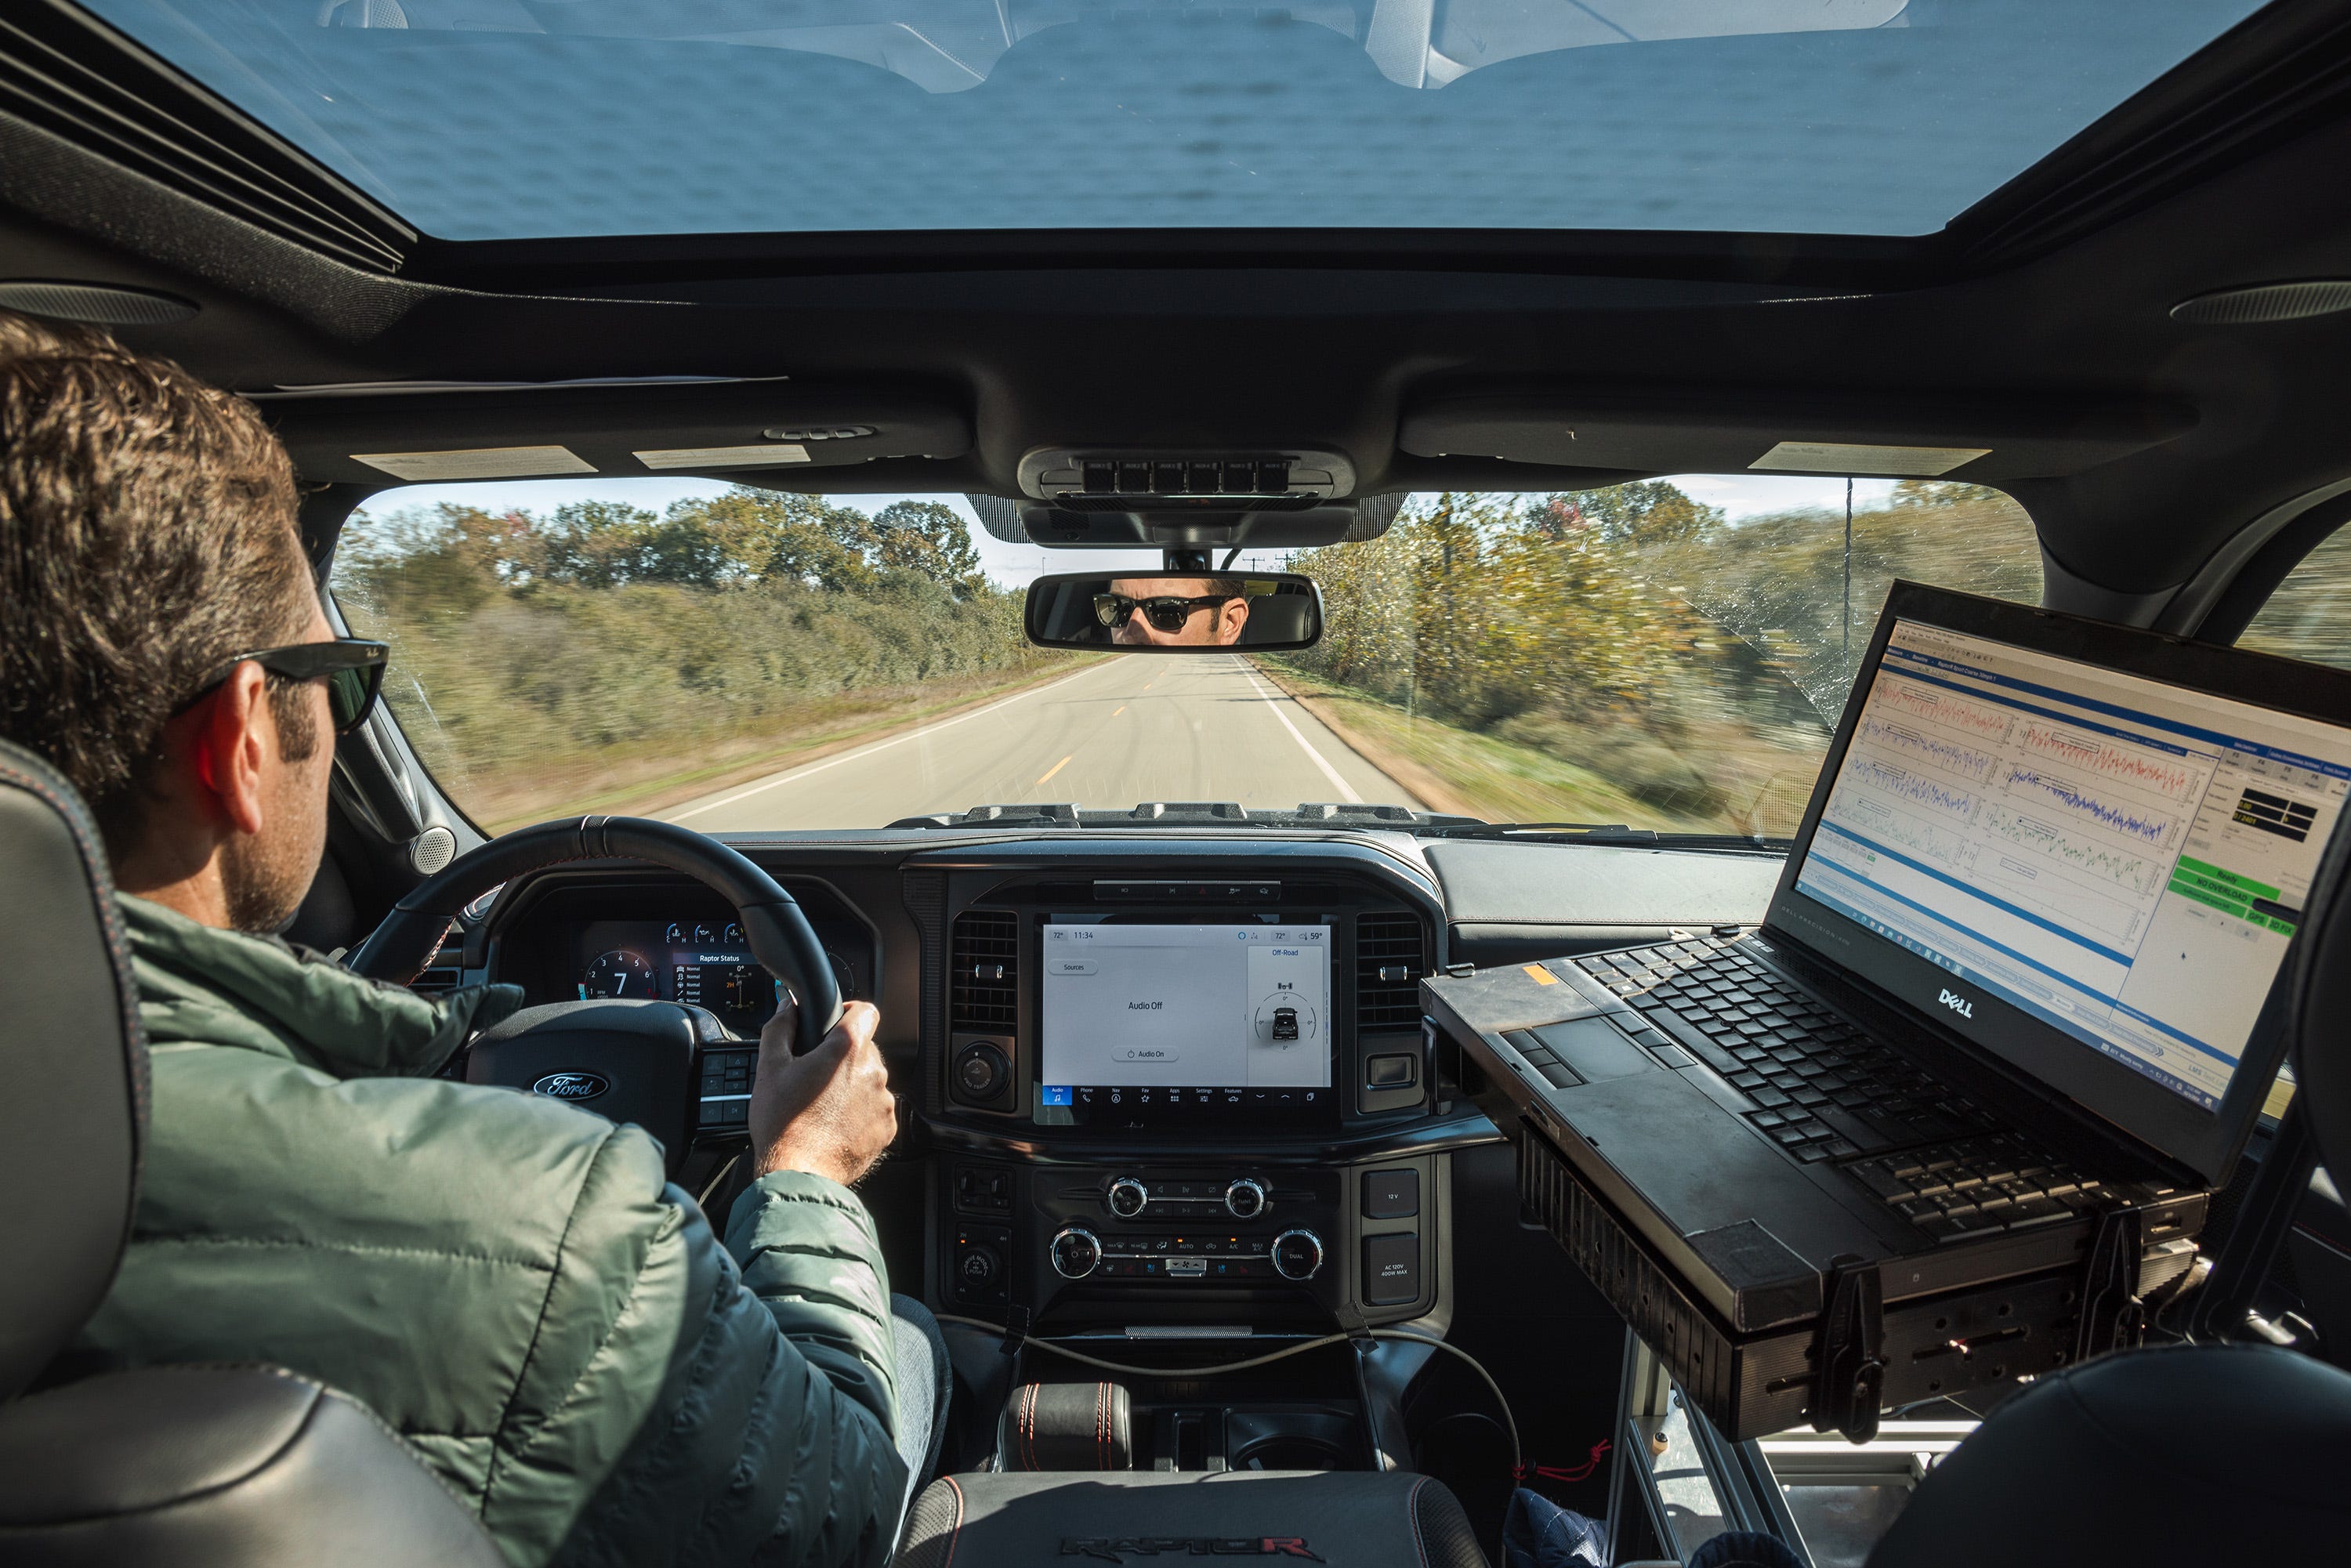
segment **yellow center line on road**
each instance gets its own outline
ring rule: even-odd
[[[1074,753],[1062,758],[1035,782],[1040,786],[1056,775],[1072,759]]]

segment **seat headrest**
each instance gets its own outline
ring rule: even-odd
[[[2351,822],[2338,822],[2305,903],[2305,919],[2288,988],[2287,1030],[2302,1112],[2316,1143],[2322,1162],[2340,1185],[2351,1173]]]
[[[101,843],[82,800],[58,774],[24,747],[0,744],[0,1062],[5,1062],[6,1092],[0,1095],[0,1399],[13,1396],[42,1370],[94,1312],[112,1281],[131,1221],[147,1102],[146,1058],[128,950]]]
[[[1249,601],[1249,619],[1242,638],[1243,644],[1292,643],[1302,641],[1308,630],[1313,601],[1303,593],[1260,596]]]

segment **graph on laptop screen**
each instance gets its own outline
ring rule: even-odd
[[[1799,892],[2061,1030],[2210,1111],[2223,1097],[2298,921],[2325,844],[2351,786],[2351,732],[2318,722],[1904,619],[1896,622],[1795,883]]]

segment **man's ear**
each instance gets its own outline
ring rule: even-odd
[[[264,770],[278,746],[275,717],[267,699],[266,678],[257,664],[245,663],[193,713],[188,758],[192,786],[212,816],[238,833],[259,832],[264,822]]]

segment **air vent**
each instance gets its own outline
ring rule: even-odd
[[[2351,310],[2351,279],[2317,279],[2221,290],[2193,297],[2174,306],[2169,313],[2174,319],[2198,325],[2259,325]]]
[[[37,280],[0,281],[0,308],[44,317],[100,325],[141,327],[168,325],[193,318],[200,310],[196,305],[166,294],[125,287]]]
[[[1357,1028],[1362,1032],[1418,1029],[1421,1017],[1416,984],[1426,972],[1423,930],[1419,918],[1403,912],[1383,912],[1361,915],[1356,922]]]
[[[1011,1033],[1017,1021],[1018,916],[1008,912],[973,910],[956,916],[950,945],[951,1023],[952,1030],[996,1034]]]
[[[442,994],[457,989],[462,982],[462,970],[456,964],[435,964],[420,972],[410,984],[409,988],[414,992],[428,994]]]

